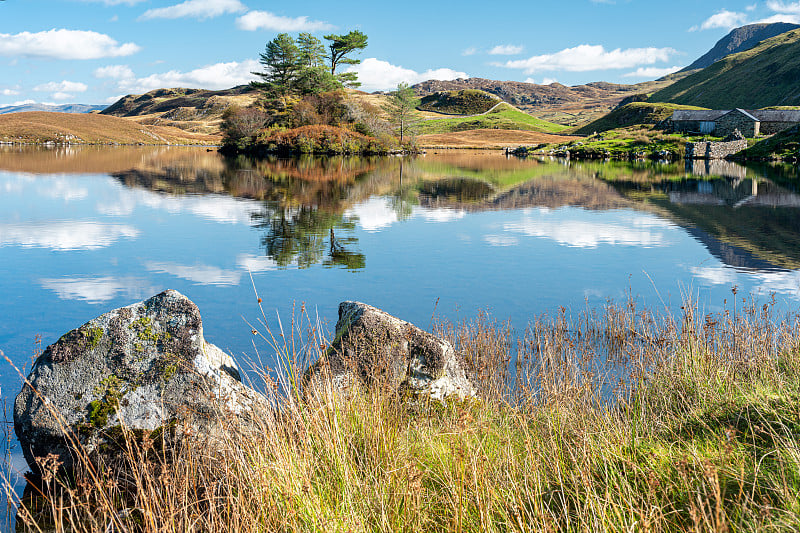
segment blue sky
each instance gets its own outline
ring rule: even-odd
[[[596,81],[632,83],[653,79],[692,62],[735,26],[762,21],[800,22],[800,1],[779,0],[739,2],[682,0],[655,2],[651,0],[472,1],[440,2],[409,0],[400,3],[311,1],[275,2],[248,0],[5,0],[0,2],[0,106],[26,102],[110,104],[120,96],[165,87],[226,88],[249,81],[265,43],[281,32],[308,31],[320,37],[328,33],[344,33],[357,28],[369,36],[369,44],[357,69],[365,91],[392,89],[400,82],[471,77],[572,85]]]

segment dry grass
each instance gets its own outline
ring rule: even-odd
[[[147,126],[128,119],[96,114],[79,114],[44,112],[27,112],[0,115],[0,141],[34,143],[52,142],[58,143],[103,144],[218,144],[220,140],[219,136],[187,132],[170,126]]]
[[[62,531],[657,531],[796,531],[800,524],[800,344],[797,316],[780,321],[773,316],[774,301],[762,306],[733,294],[729,310],[706,316],[687,303],[681,317],[660,316],[638,306],[635,300],[571,316],[563,308],[552,318],[540,317],[517,337],[508,326],[483,315],[466,324],[437,326],[464,353],[480,391],[479,400],[444,404],[406,403],[378,391],[345,399],[317,398],[301,403],[293,386],[306,360],[319,352],[320,335],[304,318],[276,337],[261,332],[280,362],[280,416],[276,425],[266,424],[258,436],[229,433],[225,445],[213,452],[189,441],[175,452],[161,453],[153,440],[129,439],[123,454],[129,464],[123,469],[98,468],[87,462],[76,483],[47,474],[42,493],[25,501],[18,518],[31,529],[39,527]]]
[[[423,148],[468,148],[497,149],[544,143],[568,142],[574,138],[566,136],[518,130],[484,129],[450,133],[422,135],[417,137],[417,144]]]

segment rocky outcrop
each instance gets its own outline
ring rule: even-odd
[[[37,471],[36,458],[54,454],[67,470],[73,469],[78,453],[96,454],[117,438],[122,427],[145,433],[159,431],[166,427],[176,428],[183,434],[208,435],[207,429],[222,420],[252,421],[266,411],[267,403],[262,396],[240,382],[239,372],[232,358],[204,339],[201,316],[196,305],[177,291],[167,290],[145,301],[111,311],[67,333],[46,349],[36,361],[25,384],[16,399],[14,411],[15,430],[29,466]]]
[[[449,342],[424,331],[377,308],[358,302],[344,302],[340,304],[335,339],[326,355],[308,370],[305,376],[306,389],[312,391],[324,390],[329,382],[338,391],[352,392],[362,387],[384,387],[393,392],[407,392],[440,400],[453,397],[462,399],[476,395],[474,387],[467,377],[463,361]]]

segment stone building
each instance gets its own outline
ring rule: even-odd
[[[672,117],[674,131],[690,133],[705,134],[723,137],[738,129],[746,137],[754,137],[760,135],[768,135],[776,133],[800,123],[800,110],[746,110],[738,108],[731,110],[675,110]]]

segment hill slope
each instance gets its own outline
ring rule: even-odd
[[[599,133],[618,128],[644,124],[653,125],[671,117],[675,109],[701,109],[696,107],[667,103],[634,102],[625,105],[573,132],[579,135],[589,135],[593,133]]]
[[[256,101],[257,93],[248,86],[239,86],[230,89],[218,91],[180,88],[159,89],[140,95],[127,95],[101,112],[106,115],[131,118],[143,124],[171,126],[195,133],[219,134],[223,111],[233,105],[245,107]]]
[[[80,114],[41,112],[26,112],[0,115],[0,141],[11,142],[45,142],[68,143],[109,144],[211,144],[218,143],[220,138],[216,136],[190,133],[173,127],[157,126],[146,126],[129,119],[93,114]]]
[[[750,50],[731,55],[653,94],[649,102],[667,102],[719,109],[740,108],[759,108],[778,105],[800,105],[800,29],[796,29],[766,40]]]
[[[682,71],[691,71],[705,68],[730,55],[751,49],[762,41],[792,30],[800,28],[800,25],[788,23],[762,23],[748,25],[734,29],[728,34],[717,42],[711,50],[686,67]]]
[[[416,131],[421,134],[445,133],[470,130],[485,129],[520,130],[547,133],[558,133],[567,128],[561,125],[548,122],[527,114],[504,102],[501,102],[490,111],[482,114],[467,116],[456,116],[451,118],[429,119],[419,122],[415,127]]]

